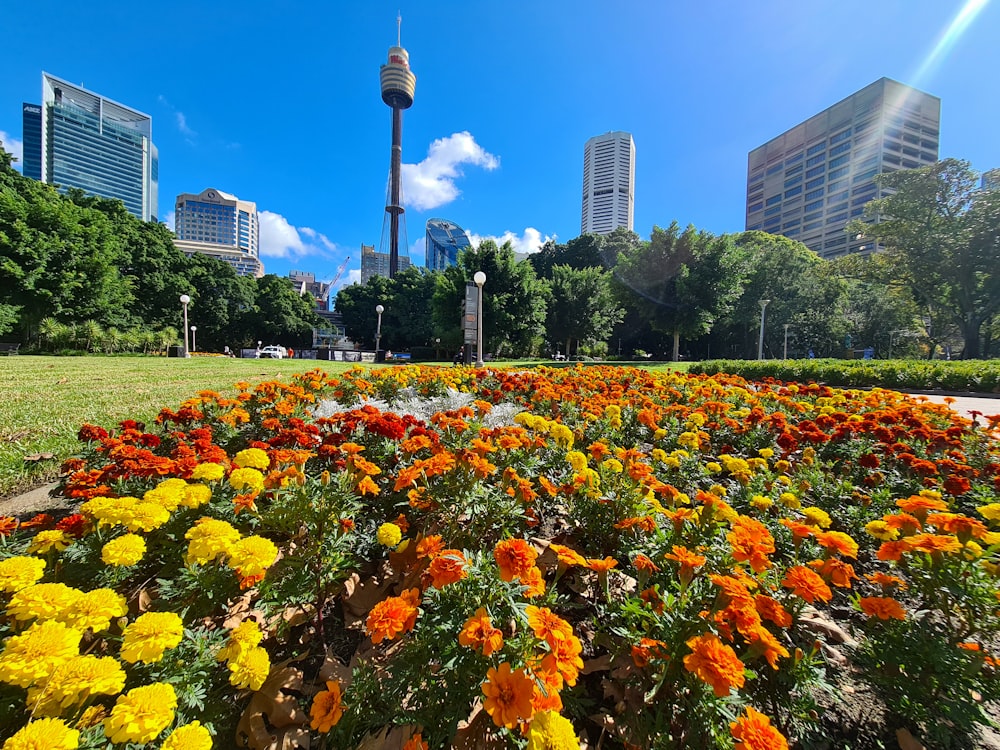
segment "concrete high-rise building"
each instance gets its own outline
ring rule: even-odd
[[[74,187],[96,196],[122,200],[128,212],[145,221],[156,221],[158,212],[158,154],[151,137],[151,117],[138,111],[43,72],[42,77],[42,105],[23,104],[25,174],[64,189]]]
[[[471,247],[471,241],[468,234],[462,227],[446,219],[432,218],[427,221],[426,227],[425,250],[426,254],[425,265],[429,270],[441,271],[448,267],[456,264],[459,251],[465,248]]]
[[[265,271],[259,257],[259,219],[255,202],[240,200],[235,196],[209,187],[198,194],[178,194],[175,205],[175,245],[188,255],[196,252],[212,256],[230,263],[239,275],[261,277]]]
[[[391,277],[390,268],[390,253],[377,252],[373,245],[361,245],[361,285],[367,284],[370,279],[375,276]],[[411,266],[410,258],[406,255],[397,257],[397,271],[405,270]]]
[[[389,49],[387,63],[380,68],[381,99],[392,109],[392,138],[389,192],[389,197],[386,208],[390,224],[389,235],[389,263],[388,276],[393,277],[399,269],[399,220],[404,211],[401,202],[401,186],[400,182],[401,160],[402,111],[412,106],[415,90],[415,76],[409,67],[408,52],[401,45],[399,30],[401,19],[397,16],[397,45]]]
[[[824,258],[873,249],[854,237],[848,237],[845,228],[849,221],[862,216],[866,202],[884,196],[873,180],[877,174],[931,165],[938,160],[940,116],[939,98],[884,77],[748,153],[746,229],[764,231],[797,239]]]
[[[996,189],[1000,188],[1000,168],[996,168],[985,172],[981,176],[981,189],[986,190]]]
[[[585,143],[584,161],[581,233],[607,234],[620,226],[633,231],[635,162],[635,146],[630,132],[614,131],[590,139]]]

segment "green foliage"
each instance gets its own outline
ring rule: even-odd
[[[609,337],[615,325],[622,320],[624,313],[611,291],[609,274],[596,267],[576,269],[566,265],[553,266],[549,289],[550,296],[546,322],[546,332],[552,342],[559,344],[562,351],[568,355],[573,352],[572,344],[602,342]]]

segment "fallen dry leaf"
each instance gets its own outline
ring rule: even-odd
[[[267,679],[254,695],[240,719],[236,732],[237,745],[255,750],[308,750],[310,743],[308,726],[309,716],[300,706],[299,697],[302,691],[303,676],[301,671],[285,665],[273,668]]]

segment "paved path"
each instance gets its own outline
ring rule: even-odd
[[[950,408],[966,418],[972,418],[971,412],[975,411],[985,416],[1000,415],[1000,394],[996,397],[948,395],[917,393],[910,393],[914,398],[925,397],[930,401],[937,403],[948,403],[946,399],[950,400]]]

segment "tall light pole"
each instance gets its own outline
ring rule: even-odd
[[[377,314],[377,325],[375,337],[375,362],[379,361],[380,342],[381,334],[381,324],[382,314],[385,309],[383,305],[379,304],[374,308]]]
[[[192,336],[192,351],[196,351],[196,336],[197,326],[193,325],[190,328]]]
[[[784,330],[783,358],[783,359],[787,360],[788,344],[788,331],[791,324],[788,323],[783,324]]]
[[[184,356],[185,358],[190,356],[188,345],[188,311],[187,307],[189,302],[191,301],[191,297],[186,294],[182,294],[180,298],[183,308],[184,347]]]
[[[483,336],[482,319],[483,297],[483,287],[486,281],[486,277],[485,273],[481,271],[477,271],[474,275],[473,279],[478,288],[477,303],[477,354],[476,367],[484,367],[483,354]]]
[[[771,299],[763,299],[759,301],[761,310],[760,330],[758,348],[758,360],[763,360],[764,329],[765,321],[765,310]]]

